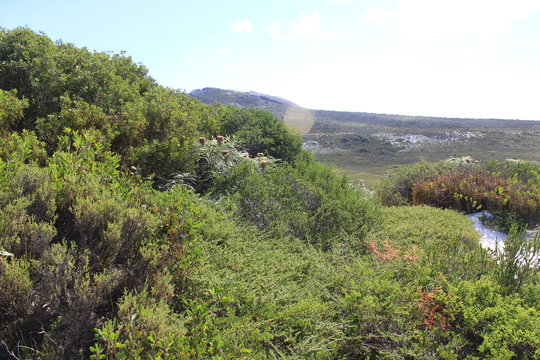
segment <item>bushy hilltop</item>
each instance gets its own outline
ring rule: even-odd
[[[0,31],[0,336],[0,359],[297,359],[536,358],[540,356],[540,283],[536,258],[529,256],[538,250],[539,238],[527,241],[519,234],[525,224],[538,222],[539,169],[536,165],[517,163],[477,164],[469,160],[417,165],[387,177],[373,198],[301,149],[301,138],[268,113],[213,104],[207,105],[183,93],[159,86],[143,67],[124,54],[108,55],[54,41],[27,28]],[[452,209],[474,211],[481,206],[502,213],[500,226],[513,229],[504,249],[492,253],[482,249],[468,219]]]

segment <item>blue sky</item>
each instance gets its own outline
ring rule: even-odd
[[[77,1],[55,0],[0,0],[0,26],[10,29],[25,25],[36,31],[42,31],[54,40],[60,39],[98,51],[124,51],[149,69],[151,75],[162,85],[187,91],[208,86],[266,93],[283,97],[307,108],[421,115],[491,118],[514,118],[540,120],[540,0],[275,0],[271,1],[211,0],[172,1],[112,0]]]

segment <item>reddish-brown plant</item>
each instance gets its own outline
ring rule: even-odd
[[[418,303],[422,321],[422,325],[429,329],[439,328],[443,331],[448,331],[450,328],[450,317],[445,308],[444,303],[437,299],[442,292],[440,289],[435,289],[430,291],[424,290],[420,290],[420,299]]]

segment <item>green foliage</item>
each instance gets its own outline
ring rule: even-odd
[[[38,119],[36,125],[36,131],[40,134],[40,138],[50,144],[56,144],[60,136],[63,135],[65,127],[75,130],[96,129],[101,130],[108,141],[112,140],[114,136],[113,129],[113,125],[101,109],[95,105],[91,105],[81,100],[72,100],[65,96],[61,96],[61,111],[57,114],[49,114],[46,119],[42,118]]]
[[[9,171],[13,171],[23,164],[27,163],[44,162],[47,156],[43,143],[36,137],[35,133],[24,130],[22,133],[13,133],[1,139],[0,148],[0,168],[4,173],[5,176]]]
[[[540,166],[537,165],[530,162],[513,160],[508,160],[504,161],[490,161],[485,164],[487,171],[498,174],[507,178],[523,183],[533,182],[537,182],[540,175]]]
[[[431,243],[442,243],[450,239],[457,238],[461,239],[466,244],[472,246],[478,243],[479,237],[477,232],[470,226],[471,222],[463,216],[454,211],[438,209],[426,206],[405,206],[401,207],[386,207],[382,209],[382,222],[371,234],[376,237],[403,245],[419,245],[423,247],[427,246]]]
[[[143,132],[134,136],[141,139],[140,143],[135,143],[126,149],[116,149],[119,153],[124,154],[129,162],[141,167],[144,173],[154,173],[161,176],[180,171],[192,171],[194,164],[189,150],[194,141],[197,134],[196,130],[198,121],[201,115],[199,112],[202,105],[195,100],[184,94],[160,87],[154,87],[145,93],[143,99],[143,114],[146,124]],[[120,140],[114,143],[119,144]]]
[[[30,165],[22,167],[16,172],[11,174],[13,178],[3,183],[10,183],[0,194],[0,204],[2,208],[0,222],[0,247],[14,254],[18,257],[23,256],[27,258],[39,257],[42,252],[46,250],[56,234],[54,223],[56,219],[56,210],[55,193],[50,173],[46,170]]]
[[[524,305],[520,299],[514,296],[504,296],[501,287],[491,280],[485,278],[474,282],[466,281],[449,290],[455,294],[446,306],[456,313],[456,330],[465,333],[474,333],[477,337],[468,339],[469,344],[476,347],[475,355],[480,358],[492,359],[537,358],[540,354],[540,328],[538,324],[540,317],[538,310]]]
[[[71,44],[54,43],[44,35],[39,35],[26,28],[18,28],[14,30],[2,30],[0,34],[0,88],[11,92],[1,92],[2,128],[37,130],[41,140],[46,141],[49,154],[58,146],[58,138],[66,127],[76,130],[96,129],[100,131],[113,151],[123,155],[124,165],[137,166],[146,174],[156,174],[162,176],[183,170],[193,170],[193,163],[188,151],[198,132],[214,129],[222,108],[207,107],[195,99],[181,93],[158,86],[147,74],[147,70],[142,65],[134,64],[131,58],[121,54],[108,55],[77,48]],[[27,98],[29,102],[13,99],[15,94]],[[22,118],[21,110],[27,107]]]
[[[151,185],[132,175],[125,175],[118,170],[120,157],[108,151],[102,140],[102,133],[96,130],[80,132],[70,130],[59,138],[58,149],[42,168],[37,165],[34,152],[40,153],[39,147],[26,149],[35,139],[31,133],[11,136],[3,154],[0,183],[2,187],[0,193],[0,247],[16,256],[9,264],[2,258],[4,276],[2,286],[9,290],[1,301],[9,326],[2,330],[1,336],[35,349],[42,355],[75,358],[81,357],[100,318],[113,315],[115,301],[127,290],[141,290],[147,283],[151,288],[151,295],[172,303],[183,289],[185,278],[197,257],[189,255],[191,248],[190,241],[196,233],[197,206],[191,193],[179,187],[165,194],[152,190]],[[15,305],[13,296],[20,296],[20,301]],[[25,328],[24,337],[20,335],[21,326]],[[20,274],[20,279],[15,281],[15,274]]]
[[[143,66],[134,64],[131,59],[122,54],[110,56],[103,53],[93,53],[84,48],[80,50],[71,44],[54,43],[44,35],[39,35],[26,28],[18,28],[11,31],[3,30],[0,35],[0,87],[6,90],[18,89],[19,94],[29,99],[30,103],[25,121],[16,128],[31,126],[35,120],[59,112],[63,96],[72,94],[87,103],[98,106],[108,113],[122,104],[133,100],[155,83],[146,75],[147,71]]]
[[[376,255],[379,257],[392,255],[392,249],[400,249],[401,251],[394,255],[398,258],[407,258],[416,262],[424,267],[423,271],[430,271],[424,274],[416,273],[409,274],[415,277],[415,281],[424,286],[431,281],[432,277],[440,274],[457,279],[476,279],[490,271],[494,266],[487,253],[479,247],[479,234],[472,228],[470,220],[451,210],[444,210],[423,206],[408,206],[383,208],[382,213],[382,221],[379,226],[370,233],[368,244],[378,246],[386,244],[388,248]]]
[[[119,301],[117,320],[110,320],[99,329],[96,329],[96,338],[98,342],[91,347],[91,359],[169,359],[188,358],[189,348],[185,343],[185,330],[181,319],[170,309],[166,303],[160,302],[151,297],[146,290],[136,294],[128,293]]]
[[[292,238],[285,242],[249,228],[236,228],[225,215],[213,214],[203,222],[203,251],[208,255],[192,276],[191,289],[209,304],[209,316],[218,316],[208,324],[223,342],[222,354],[249,354],[251,358],[366,358],[492,358],[514,354],[519,358],[532,358],[538,349],[537,310],[521,301],[517,295],[508,295],[493,277],[499,266],[471,243],[477,239],[466,218],[454,212],[423,207],[385,208],[383,230],[373,235],[395,242],[392,247],[403,246],[397,256],[380,256],[381,252],[360,256],[346,245],[325,252]],[[418,257],[410,251],[416,244]],[[431,230],[426,233],[417,227]],[[393,251],[389,246],[383,251]]]
[[[348,260],[337,253],[324,253],[295,238],[284,239],[274,238],[252,227],[237,227],[225,214],[208,219],[203,224],[206,239],[201,243],[207,256],[193,275],[193,290],[210,306],[209,310],[217,315],[213,327],[224,343],[222,351],[233,358],[265,359],[275,357],[290,359],[298,358],[315,359],[331,358],[335,353],[342,331],[342,320],[333,317],[332,300],[344,274],[343,269]],[[220,237],[210,235],[216,232],[219,227]]]
[[[26,313],[31,305],[31,299],[32,281],[30,277],[30,266],[29,262],[23,259],[6,260],[3,256],[0,260],[0,310],[2,313],[2,322],[7,326],[11,326],[10,322],[17,319],[21,315]]]
[[[254,109],[230,108],[222,114],[222,130],[224,135],[236,135],[239,140],[250,154],[264,153],[283,160],[289,161],[294,159],[300,152],[302,148],[302,139],[298,134],[294,134],[286,128],[285,124],[277,119],[266,111]]]
[[[538,308],[523,303],[514,286],[521,279],[527,278],[520,291],[528,290],[535,273],[535,264],[527,264],[520,260],[522,267],[507,268],[518,260],[532,254],[526,251],[508,260],[512,255],[503,256],[497,263],[490,259],[489,254],[471,245],[464,245],[478,236],[471,233],[464,217],[447,210],[443,211],[426,207],[398,207],[389,209],[381,228],[373,233],[378,241],[385,240],[384,247],[370,247],[375,263],[362,268],[363,279],[351,283],[344,293],[342,317],[345,313],[350,332],[344,341],[342,351],[349,355],[353,353],[360,357],[395,358],[494,358],[535,358],[540,350],[538,320]],[[498,284],[504,279],[514,278],[510,286]],[[464,240],[468,232],[470,240]]]
[[[341,321],[344,325],[345,337],[340,345],[339,353],[343,356],[349,356],[353,358],[402,358],[404,354],[416,339],[415,328],[415,305],[416,295],[415,288],[411,286],[405,286],[397,279],[392,276],[392,272],[382,268],[377,268],[374,263],[365,260],[355,262],[349,272],[348,279],[341,287],[342,295],[338,298],[337,311],[342,317]]]
[[[265,168],[263,172],[254,171],[248,164],[241,164],[232,172],[227,182],[235,185],[226,188],[232,190],[239,217],[248,220],[261,229],[265,229],[277,236],[291,235],[305,240],[326,249],[332,247],[336,242],[345,241],[357,242],[362,239],[375,221],[376,209],[361,190],[349,185],[347,179],[336,175],[329,167],[311,160],[299,160],[292,165],[285,164],[281,166]]]
[[[539,259],[540,247],[540,233],[533,237],[527,237],[523,229],[517,226],[513,226],[510,231],[502,249],[497,249],[496,254],[500,265],[496,277],[499,283],[503,286],[507,293],[512,293],[523,290],[534,278],[539,273],[540,257]]]
[[[5,91],[0,89],[0,137],[6,133],[10,130],[12,125],[18,120],[22,118],[24,109],[28,107],[28,102],[25,98],[21,100],[16,97],[17,93],[16,89],[9,91]]]

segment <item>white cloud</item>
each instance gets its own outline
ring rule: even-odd
[[[273,22],[272,24],[267,27],[267,31],[269,35],[273,38],[281,38],[285,36],[281,33],[282,27],[283,27],[281,23],[277,22]]]
[[[363,14],[362,20],[375,23],[386,24],[390,22],[394,16],[394,13],[385,9],[381,8],[374,8]]]
[[[229,54],[230,52],[231,51],[227,48],[220,48],[215,51],[219,54]]]
[[[252,33],[253,31],[253,26],[250,20],[246,19],[245,19],[237,21],[230,26],[230,30],[233,32],[243,33],[248,35]]]
[[[332,40],[338,38],[334,35],[323,31],[322,26],[323,22],[317,11],[314,11],[307,15],[303,13],[296,19],[288,24],[287,31],[282,32],[283,27],[281,23],[277,22],[272,23],[271,25],[267,27],[267,31],[270,36],[274,38],[301,38],[307,41],[318,40]]]
[[[506,0],[459,0],[445,1],[423,0],[397,0],[397,7],[393,11],[381,8],[374,8],[364,14],[363,20],[385,24],[392,23],[394,31],[402,37],[421,43],[432,43],[447,38],[465,35],[469,38],[473,36],[485,38],[493,38],[513,31],[513,22],[526,18],[540,10],[540,2],[536,0],[516,0],[511,2]]]
[[[352,0],[331,0],[332,3],[351,3]]]
[[[193,55],[189,55],[186,60],[186,61],[190,63],[194,61],[194,57]]]
[[[322,20],[321,20],[317,11],[315,11],[310,14],[306,16],[303,12],[294,22],[290,23],[289,28],[289,33],[294,36],[298,36],[302,37],[307,40],[322,39],[332,39],[336,37],[328,33],[323,32],[321,29]]]

